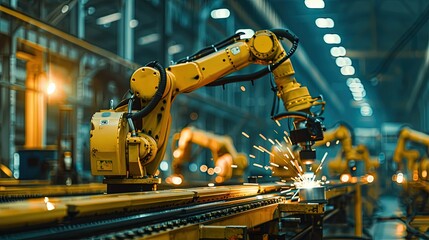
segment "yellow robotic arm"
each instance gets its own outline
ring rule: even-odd
[[[191,147],[193,143],[203,147],[210,149],[215,165],[220,170],[216,174],[222,178],[217,182],[223,182],[234,176],[239,177],[243,175],[244,171],[248,165],[248,163],[246,155],[242,153],[238,153],[235,147],[234,147],[232,139],[228,136],[222,136],[191,127],[186,127],[177,135],[175,134],[174,139],[178,141],[177,145],[176,147],[176,142],[173,142],[173,160],[172,164],[173,168],[173,174],[181,176],[181,168],[184,162],[190,160],[191,156]]]
[[[298,38],[287,30],[283,29],[257,31],[250,39],[241,39],[239,33],[211,47],[206,48],[193,55],[166,68],[162,67],[159,63],[153,62],[136,70],[130,78],[130,97],[124,100],[114,109],[97,112],[93,116],[91,123],[90,144],[91,170],[93,175],[106,176],[104,181],[108,186],[108,192],[135,191],[155,189],[159,180],[154,176],[166,150],[166,143],[170,130],[171,119],[170,112],[172,102],[178,93],[186,93],[207,85],[220,85],[232,82],[253,80],[259,78],[268,73],[272,73],[278,90],[277,94],[282,100],[286,111],[295,113],[286,116],[294,119],[298,129],[298,123],[306,124],[305,129],[297,134],[300,138],[295,141],[309,147],[316,140],[323,138],[321,122],[309,109],[313,106],[325,103],[319,98],[311,97],[306,87],[302,87],[294,77],[294,71],[289,58],[297,48]],[[268,67],[251,75],[225,77],[252,64],[268,65]],[[286,52],[279,39],[287,39],[292,42],[292,47]]]
[[[366,173],[373,172],[373,170],[379,166],[379,161],[371,159],[368,148],[364,145],[361,144],[356,146],[353,145],[352,129],[347,125],[343,123],[339,123],[336,127],[325,131],[324,135],[324,139],[315,143],[314,146],[320,146],[324,145],[328,142],[337,141],[341,144],[341,151],[337,157],[333,160],[328,163],[328,168],[331,175],[338,175],[346,172],[348,168],[348,162],[353,160],[356,161],[363,161],[365,165],[365,169]]]
[[[400,171],[403,167],[402,161],[404,158],[407,162],[407,168],[414,173],[412,174],[418,176],[418,165],[414,163],[421,158],[420,154],[417,150],[411,149],[407,149],[406,146],[408,142],[412,142],[420,144],[424,146],[429,149],[429,135],[412,129],[407,127],[403,127],[399,133],[397,145],[394,152],[393,159],[398,165]],[[427,170],[425,174],[427,176]],[[415,179],[414,175],[412,179]],[[424,161],[422,159],[422,164]],[[426,164],[424,163],[422,166]]]

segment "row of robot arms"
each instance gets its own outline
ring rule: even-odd
[[[416,181],[428,181],[429,165],[429,135],[412,129],[408,127],[403,127],[400,131],[398,137],[398,141],[393,155],[393,159],[398,165],[398,171],[400,171],[396,175],[396,181],[401,182],[398,178],[398,174],[408,173],[409,180]],[[426,156],[422,156],[421,152],[416,149],[410,149],[408,144],[415,143],[425,147],[426,149]],[[401,175],[405,178],[407,176]],[[405,160],[405,164],[403,160]]]
[[[210,150],[214,163],[217,175],[216,182],[221,183],[229,180],[233,178],[241,182],[244,172],[248,165],[248,160],[246,155],[237,151],[234,145],[231,137],[223,135],[219,135],[192,127],[184,127],[180,133],[173,134],[172,150],[173,154],[172,169],[172,177],[179,177],[181,181],[185,180],[182,172],[185,162],[190,162],[196,159],[192,155],[192,147],[194,144]]]
[[[250,38],[245,39],[241,37],[242,33],[238,33],[216,44],[201,50],[195,54],[187,57],[166,68],[157,62],[152,62],[136,70],[130,78],[130,90],[125,98],[113,109],[100,111],[94,114],[91,121],[90,142],[90,151],[91,171],[94,176],[103,176],[109,193],[118,192],[155,190],[160,181],[155,174],[161,161],[164,157],[172,119],[170,112],[173,101],[178,94],[191,92],[197,89],[208,85],[217,86],[240,81],[253,81],[269,73],[273,74],[278,98],[282,99],[286,112],[272,117],[276,120],[287,118],[293,119],[294,128],[291,132],[292,142],[301,146],[301,158],[308,164],[312,164],[315,158],[315,150],[311,149],[315,141],[323,139],[323,128],[321,113],[314,113],[313,106],[324,106],[325,103],[321,97],[312,97],[309,93],[308,89],[296,81],[290,58],[298,46],[298,38],[286,29],[259,30]],[[259,64],[267,66],[252,74],[227,76],[252,64]],[[281,43],[281,39],[286,39],[292,43],[290,48],[287,52]]]
[[[379,163],[376,159],[371,159],[370,154],[368,149],[365,145],[361,144],[355,145],[353,142],[353,129],[348,125],[344,123],[340,122],[335,128],[330,129],[325,132],[323,141],[319,141],[313,146],[317,147],[325,145],[329,142],[330,143],[336,141],[341,144],[341,149],[338,153],[334,160],[328,162],[328,168],[330,176],[338,176],[342,174],[352,174],[354,172],[359,170],[362,173],[367,174],[371,174],[375,177],[376,172],[375,169],[379,167]],[[363,169],[356,169],[360,166],[356,166],[358,165],[363,166]],[[363,164],[358,164],[360,162]]]

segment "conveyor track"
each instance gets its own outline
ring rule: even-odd
[[[255,197],[248,197],[243,199],[223,201],[194,205],[161,211],[140,213],[127,216],[116,217],[103,219],[99,218],[98,220],[89,221],[85,219],[71,219],[66,222],[59,225],[25,231],[18,232],[1,235],[0,239],[74,239],[78,238],[97,239],[129,239],[140,238],[161,232],[194,224],[201,224],[216,219],[226,217],[246,211],[277,203],[285,199],[275,195],[260,195]]]

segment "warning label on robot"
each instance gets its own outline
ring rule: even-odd
[[[97,163],[97,170],[104,171],[109,171],[113,170],[113,164],[111,160],[98,160]]]

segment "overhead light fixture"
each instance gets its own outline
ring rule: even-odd
[[[46,91],[48,95],[52,95],[56,90],[56,85],[53,81],[49,81],[47,87]]]
[[[62,7],[61,12],[64,13],[68,12],[70,8],[69,5],[66,4]]]
[[[172,55],[182,52],[184,48],[182,44],[177,44],[170,46],[168,49],[168,54],[171,55]]]
[[[137,19],[134,19],[130,20],[129,24],[130,28],[134,28],[138,26],[139,22]]]
[[[304,2],[307,8],[322,9],[325,7],[325,4],[323,0],[305,0],[305,2]]]
[[[355,70],[353,66],[342,66],[340,70],[342,75],[346,76],[353,75],[355,74]]]
[[[360,91],[354,91],[350,92],[352,93],[353,97],[357,97],[364,98],[366,96],[366,92],[364,89]]]
[[[325,34],[323,38],[325,42],[325,43],[330,44],[340,44],[341,42],[341,37],[337,34]]]
[[[225,8],[220,8],[222,9],[216,9],[211,11],[211,17],[214,19],[221,19],[228,18],[230,16],[230,12],[229,10]]]
[[[344,47],[340,46],[341,47],[332,47],[330,51],[331,55],[334,57],[338,57],[345,56],[346,54],[346,49]]]
[[[239,33],[241,32],[245,34],[240,35],[240,39],[251,39],[249,38],[253,37],[254,33],[255,33],[253,29],[239,29],[234,33]]]
[[[336,58],[336,63],[338,67],[341,67],[348,66],[352,65],[352,62],[350,58],[346,57],[340,57]]]
[[[99,25],[104,25],[117,21],[121,19],[121,13],[117,12],[117,13],[110,14],[99,18],[95,22]]]
[[[145,45],[158,41],[160,39],[160,35],[157,33],[152,33],[154,34],[150,34],[145,36],[140,37],[137,42],[140,45]]]
[[[348,78],[346,83],[349,88],[351,85],[351,84],[356,83],[361,83],[361,82],[359,78]]]
[[[373,114],[373,109],[368,105],[364,105],[366,106],[362,106],[360,109],[360,112],[362,116],[367,117],[372,116]]]
[[[320,28],[333,28],[334,26],[334,21],[330,18],[317,18],[315,21],[316,26]]]

